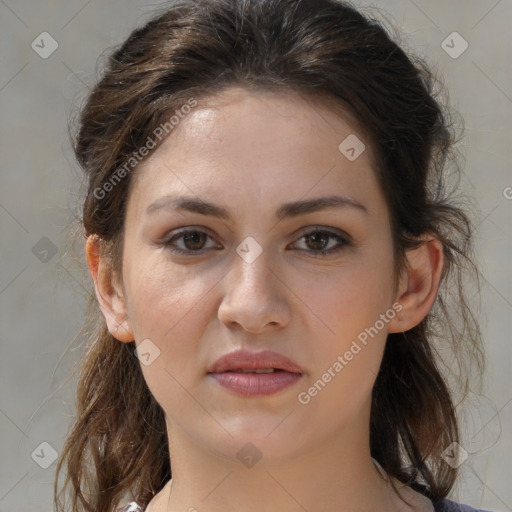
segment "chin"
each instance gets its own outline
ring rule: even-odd
[[[236,426],[226,427],[231,436],[226,433],[219,438],[211,439],[204,439],[204,448],[214,453],[221,458],[238,464],[242,463],[248,467],[252,467],[256,464],[260,467],[283,463],[308,452],[308,448],[314,440],[307,438],[304,434],[304,426],[294,425],[289,424],[283,428],[285,415],[279,420],[254,422],[249,420],[237,422]]]

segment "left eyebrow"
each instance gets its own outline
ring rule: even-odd
[[[357,209],[365,213],[369,213],[365,206],[351,198],[337,195],[339,196],[332,196],[320,197],[308,200],[296,201],[283,204],[276,212],[276,217],[280,220],[287,217],[293,217],[318,211],[326,208],[339,207],[349,207]]]
[[[302,200],[285,203],[278,208],[275,214],[276,218],[280,220],[289,217],[294,217],[311,213],[328,208],[337,207],[350,207],[368,213],[367,207],[347,196],[334,195],[332,196],[320,197],[307,200]],[[227,220],[231,220],[231,215],[227,209],[219,205],[204,200],[198,197],[172,196],[167,195],[159,198],[152,203],[146,210],[146,214],[151,214],[162,209],[173,208],[216,217],[222,219]]]

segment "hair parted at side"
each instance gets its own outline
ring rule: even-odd
[[[375,172],[390,210],[397,272],[405,266],[404,251],[417,245],[417,238],[430,232],[443,243],[445,262],[442,284],[434,307],[420,324],[405,333],[389,334],[382,363],[372,394],[370,444],[372,457],[392,476],[436,501],[448,496],[458,473],[440,457],[445,448],[460,437],[454,397],[443,369],[438,347],[454,353],[460,371],[455,375],[463,397],[469,389],[469,365],[475,362],[481,375],[484,359],[478,325],[467,301],[465,279],[478,277],[472,254],[472,225],[455,194],[458,169],[452,156],[455,139],[452,123],[438,99],[437,80],[422,60],[406,55],[381,24],[340,0],[176,0],[136,31],[111,55],[102,77],[92,90],[81,111],[73,149],[88,181],[80,227],[86,235],[97,234],[102,240],[101,248],[115,275],[121,275],[124,218],[131,177],[125,165],[163,122],[192,98],[198,101],[233,86],[251,89],[291,91],[332,100],[356,119],[376,155]],[[77,396],[77,418],[67,438],[57,466],[54,492],[57,511],[112,512],[126,495],[145,506],[171,477],[167,436],[163,411],[148,389],[134,352],[134,343],[121,343],[109,333],[91,286],[85,330],[89,338],[80,369]],[[58,476],[66,466],[66,479],[59,493]],[[124,166],[126,172],[113,185],[113,175]],[[71,506],[61,502],[69,490]]]

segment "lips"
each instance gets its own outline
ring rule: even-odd
[[[274,373],[277,371],[283,371],[300,375],[303,371],[300,366],[290,359],[282,355],[272,351],[253,352],[246,350],[239,350],[225,355],[220,358],[209,368],[208,373],[214,373],[218,374],[226,372],[253,373]]]
[[[270,351],[265,351],[256,353],[245,350],[240,350],[228,354],[217,360],[209,369],[208,376],[229,392],[244,397],[262,397],[280,392],[298,383],[303,378],[303,370],[299,365],[283,355]]]

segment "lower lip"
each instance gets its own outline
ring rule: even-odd
[[[209,374],[222,386],[240,395],[248,397],[263,396],[273,394],[293,385],[301,379],[302,374],[283,371],[268,373],[241,373],[233,372],[213,373]]]

